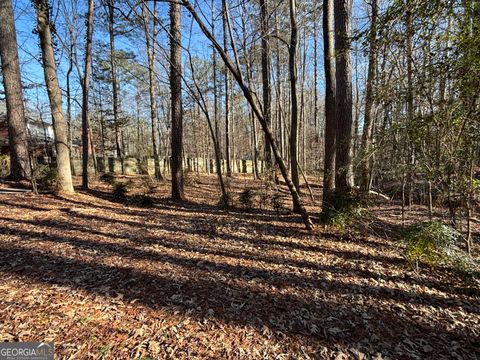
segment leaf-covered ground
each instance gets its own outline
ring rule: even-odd
[[[214,206],[219,196],[212,177],[191,175],[187,192],[190,203],[178,204],[168,200],[168,185],[161,185],[155,191],[153,208],[144,208],[110,198],[107,185],[95,183],[92,191],[67,197],[25,194],[1,194],[0,199],[0,337],[2,341],[55,341],[57,358],[74,359],[106,358],[111,359],[151,358],[161,359],[477,359],[480,353],[480,290],[441,271],[422,270],[418,274],[409,270],[395,241],[369,233],[353,236],[321,228],[312,233],[305,231],[297,216],[266,210],[254,212],[231,211],[228,215]],[[399,208],[389,204],[381,209],[386,228],[398,221]],[[246,184],[259,187],[250,180],[238,178],[229,185],[238,193]],[[141,184],[137,181],[134,191],[140,192]]]

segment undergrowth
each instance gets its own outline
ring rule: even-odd
[[[443,266],[463,277],[476,277],[474,261],[456,244],[462,236],[459,232],[451,226],[439,221],[428,221],[414,224],[402,231],[400,235],[405,245],[404,255],[411,266],[417,269],[422,262],[431,268],[435,268]]]
[[[35,169],[35,178],[38,184],[39,184],[44,188],[48,190],[54,191],[58,190],[59,182],[60,180],[58,170],[55,166],[51,166],[48,164],[39,164]]]
[[[326,197],[321,216],[321,220],[325,225],[329,225],[339,229],[344,229],[356,225],[363,225],[370,222],[370,213],[368,210],[368,204],[366,200],[360,196],[353,193],[345,195],[336,193],[335,192]]]
[[[239,201],[242,206],[249,210],[253,208],[254,199],[256,195],[256,192],[251,188],[247,187],[240,193],[239,197]]]

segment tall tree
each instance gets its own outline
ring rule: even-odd
[[[298,163],[298,112],[297,89],[297,67],[296,63],[297,59],[296,52],[297,54],[298,31],[296,17],[296,0],[289,0],[290,28],[289,59],[289,72],[291,96],[291,117],[290,140],[290,161],[292,181],[296,188],[298,193],[300,193],[300,187]],[[299,209],[294,208],[295,212]]]
[[[268,11],[268,0],[260,0],[261,28],[261,57],[263,97],[263,114],[266,122],[270,127],[271,121],[271,89],[270,80],[271,76],[270,61],[270,48],[268,32],[269,32]],[[267,173],[269,173],[272,167],[272,160],[271,147],[266,138],[265,139],[265,160]]]
[[[84,73],[82,81],[82,187],[86,189],[89,187],[88,180],[88,169],[89,147],[90,134],[89,133],[89,101],[90,79],[92,60],[92,44],[93,32],[94,10],[95,5],[94,0],[89,0],[89,3],[87,17],[87,29],[85,49],[85,64]]]
[[[182,80],[181,53],[181,12],[179,3],[170,3],[170,79],[171,101],[171,157],[172,199],[184,200],[184,183],[182,162],[183,154],[183,125],[182,102],[182,88],[181,84]]]
[[[314,227],[309,215],[304,206],[295,186],[291,180],[288,174],[287,168],[276,145],[273,135],[269,127],[265,122],[261,111],[258,106],[253,93],[245,82],[238,66],[238,56],[235,56],[237,65],[234,65],[229,55],[223,49],[218,42],[213,34],[209,31],[192,5],[188,0],[182,0],[181,3],[190,13],[204,34],[211,42],[220,55],[232,74],[243,93],[252,110],[259,121],[270,145],[277,164],[291,195],[294,207],[298,208],[304,223],[307,229],[313,229]]]
[[[37,17],[37,30],[39,34],[44,72],[46,86],[50,104],[53,126],[57,159],[58,179],[58,191],[65,193],[73,193],[74,191],[72,182],[67,129],[64,117],[62,105],[62,98],[57,76],[57,71],[52,42],[51,25],[49,18],[49,6],[46,0],[34,0]]]
[[[150,106],[151,128],[152,143],[154,160],[155,178],[162,180],[163,178],[161,173],[157,142],[156,130],[155,128],[158,121],[157,116],[157,108],[156,93],[157,91],[155,77],[155,52],[156,32],[156,28],[155,24],[156,20],[156,1],[154,1],[153,20],[153,30],[151,34],[150,32],[149,19],[146,2],[142,0],[142,12],[146,45],[148,61],[149,85]]]
[[[335,110],[335,114],[337,126],[336,131],[336,180],[336,189],[339,194],[344,194],[349,192],[353,186],[352,161],[352,141],[353,131],[352,127],[353,123],[352,104],[352,72],[351,49],[351,28],[352,0],[335,0],[334,4],[336,65],[335,76],[336,81]]]
[[[225,134],[226,168],[226,173],[227,177],[232,177],[231,160],[230,132],[229,115],[230,110],[229,97],[229,88],[228,84],[229,80],[228,71],[227,67],[224,64],[224,88],[225,92],[224,96],[225,102]],[[227,9],[227,5],[225,0],[222,0],[222,13],[223,35],[223,41],[224,51],[228,53],[228,49],[227,16],[228,16]]]
[[[364,119],[364,124],[362,138],[362,149],[361,153],[363,157],[361,167],[360,187],[362,191],[368,192],[370,189],[371,180],[372,155],[370,154],[372,146],[374,121],[375,110],[374,107],[374,86],[377,64],[377,29],[378,7],[377,0],[371,0],[371,24],[369,38],[369,52],[368,71],[366,87],[365,112]]]
[[[10,176],[12,180],[20,180],[30,178],[31,174],[30,160],[28,146],[28,137],[24,107],[23,102],[22,89],[19,64],[15,25],[12,5],[11,0],[2,0],[0,3],[0,52],[4,89],[6,96],[8,131],[10,150]]]
[[[323,0],[323,46],[324,50],[323,57],[323,61],[325,72],[325,135],[324,148],[323,193],[323,202],[324,208],[328,203],[328,198],[335,188],[335,156],[337,140],[336,136],[337,128],[337,123],[335,119],[335,68],[334,59],[335,55],[334,44],[333,13],[333,0]]]
[[[119,114],[119,107],[117,73],[116,59],[115,48],[115,35],[114,31],[115,17],[115,9],[114,4],[115,0],[107,0],[108,22],[109,39],[110,51],[110,60],[111,82],[112,86],[113,108],[115,138],[117,156],[120,158],[122,173],[123,175],[125,171],[124,166],[124,159],[123,146],[120,145],[120,136],[119,121],[120,123]]]

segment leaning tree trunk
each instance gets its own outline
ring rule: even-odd
[[[298,33],[296,19],[296,0],[289,0],[290,14],[290,20],[291,34],[289,48],[289,72],[291,96],[291,118],[290,141],[290,149],[291,173],[292,181],[295,186],[298,193],[300,193],[300,187],[298,165],[298,111],[297,90],[296,86],[297,80],[296,61],[296,57],[298,37]],[[294,207],[294,211],[298,212],[299,209]]]
[[[182,80],[181,71],[181,19],[180,4],[176,3],[170,3],[170,78],[171,100],[171,153],[172,199],[184,200],[184,185],[182,161],[183,149],[183,129],[181,84]]]
[[[92,41],[93,33],[94,5],[94,0],[89,0],[89,4],[87,18],[87,28],[85,54],[85,62],[84,77],[82,83],[82,187],[86,189],[89,187],[88,180],[88,169],[89,147],[89,142],[90,138],[89,133],[89,101],[90,79],[92,60]],[[92,155],[94,156],[93,150]]]
[[[227,177],[232,177],[232,170],[231,165],[232,159],[231,152],[231,148],[230,141],[231,143],[230,129],[229,118],[230,114],[229,93],[229,88],[228,83],[229,79],[228,74],[228,70],[226,66],[224,66],[224,74],[225,96],[225,145],[226,167],[226,173]],[[227,5],[225,0],[222,0],[222,12],[223,34],[223,41],[224,51],[228,52],[228,48],[227,21]]]
[[[336,82],[335,111],[337,127],[336,132],[336,190],[341,196],[347,193],[353,188],[352,163],[352,123],[353,119],[352,114],[352,75],[351,52],[351,24],[352,0],[335,0],[334,6],[335,20],[335,38],[336,60],[336,70],[335,74]]]
[[[45,80],[51,109],[57,159],[58,179],[58,191],[62,193],[73,193],[74,191],[72,182],[67,129],[63,113],[61,92],[58,81],[52,41],[51,26],[49,19],[49,8],[46,0],[35,0],[36,11],[37,15],[37,28],[40,40]]]
[[[2,69],[4,89],[6,96],[8,131],[10,150],[10,178],[15,181],[30,178],[31,174],[30,158],[28,148],[28,136],[23,102],[21,81],[14,18],[11,0],[2,0],[0,3],[0,53]]]
[[[163,177],[161,173],[156,136],[157,113],[156,90],[156,84],[154,71],[155,63],[155,51],[156,29],[155,23],[156,19],[156,2],[154,2],[153,25],[153,30],[152,35],[150,35],[149,26],[149,19],[145,1],[142,1],[142,12],[144,27],[146,45],[148,61],[149,85],[150,106],[151,120],[151,129],[153,153],[154,158],[155,178],[163,181]],[[152,40],[150,43],[150,36],[152,36]]]
[[[363,192],[368,192],[370,189],[371,179],[372,157],[371,153],[372,147],[374,120],[375,111],[374,110],[374,86],[377,63],[377,27],[378,7],[377,0],[372,0],[371,7],[372,7],[370,37],[370,45],[366,93],[365,107],[364,124],[362,138],[362,148],[361,153],[363,158],[361,168],[360,187]]]
[[[306,228],[310,230],[314,228],[310,218],[293,183],[289,177],[287,168],[276,145],[273,135],[269,127],[265,122],[263,115],[255,100],[253,93],[246,85],[241,74],[238,69],[233,63],[228,54],[224,52],[222,48],[212,33],[207,28],[199,16],[190,2],[186,0],[182,0],[181,3],[190,13],[199,26],[204,35],[209,39],[214,47],[215,47],[237,82],[252,110],[259,121],[270,145],[272,149],[273,154],[292,197],[292,201],[299,210]]]

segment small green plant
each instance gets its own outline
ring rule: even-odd
[[[152,207],[154,204],[153,198],[150,196],[146,194],[142,194],[138,195],[135,195],[131,197],[132,198],[128,201],[134,205],[142,207]]]
[[[6,176],[10,173],[10,169],[9,164],[10,164],[9,159],[6,155],[0,155],[0,176]]]
[[[223,210],[231,208],[233,204],[233,202],[231,194],[227,191],[225,195],[222,194],[219,199],[217,203],[217,206],[221,209]]]
[[[112,185],[115,183],[115,178],[113,173],[105,173],[101,175],[100,178],[101,181],[107,184]]]
[[[256,194],[254,190],[250,188],[246,188],[240,193],[239,197],[239,201],[241,205],[250,210],[253,206],[253,201]]]
[[[270,201],[273,208],[276,212],[280,212],[284,210],[284,206],[281,194],[280,192],[276,191],[271,197]]]
[[[423,262],[433,268],[453,261],[456,248],[455,244],[460,235],[454,228],[439,221],[432,221],[415,224],[404,230],[401,235],[405,245],[404,255],[412,266],[418,267],[419,262]]]
[[[131,186],[131,183],[129,182],[114,182],[112,186],[112,193],[115,197],[120,198],[126,198],[126,197]]]
[[[326,200],[327,204],[323,207],[323,211],[321,215],[321,219],[323,223],[340,229],[344,229],[358,222],[363,223],[367,221],[368,214],[368,210],[364,200],[360,197],[354,194],[348,194],[348,195],[333,193]]]
[[[35,170],[35,175],[36,181],[40,184],[45,188],[53,191],[57,190],[59,183],[59,176],[57,168],[55,166],[51,166],[47,164],[37,165],[37,167]]]

